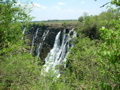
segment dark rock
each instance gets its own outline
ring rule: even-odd
[[[59,31],[64,31],[62,30],[66,29],[66,33],[70,32],[68,31],[70,30],[75,26],[71,24],[70,24],[66,26],[62,26],[61,24],[53,24],[49,25],[45,24],[47,25],[42,25],[42,26],[37,24],[33,24],[32,26],[31,24],[27,32],[26,33],[26,38],[29,39],[29,43],[28,41],[27,45],[32,46],[32,40],[34,36],[37,29],[39,28],[37,36],[37,39],[36,37],[34,44],[35,42],[33,50],[34,51],[33,54],[34,55],[38,54],[36,53],[36,49],[37,49],[40,42],[41,42],[43,33],[47,30],[49,30],[49,32],[43,44],[43,47],[41,51],[40,57],[43,61],[44,59],[47,55],[51,48],[52,50],[55,39],[56,36]],[[61,40],[62,40],[62,33],[61,35]],[[61,41],[59,41],[61,42],[63,41]]]

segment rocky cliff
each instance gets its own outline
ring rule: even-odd
[[[32,54],[36,56],[37,54],[37,49],[42,41],[42,39],[44,32],[49,30],[49,32],[45,38],[44,42],[43,42],[41,51],[39,52],[41,52],[39,56],[40,56],[41,59],[44,59],[50,50],[52,47],[53,49],[53,43],[54,45],[55,38],[58,32],[60,31],[62,32],[65,28],[66,30],[66,35],[69,31],[70,30],[76,26],[73,24],[63,25],[59,24],[55,24],[47,25],[48,24],[44,25],[36,24],[31,24],[26,32],[26,39],[30,40],[29,41],[28,44],[30,47],[30,49],[33,48],[32,53]],[[32,44],[34,38],[34,43],[32,47]],[[62,40],[62,33],[60,37]],[[37,35],[36,39],[35,36],[35,35]],[[61,39],[60,42],[61,44]]]

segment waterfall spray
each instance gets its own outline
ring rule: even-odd
[[[49,30],[46,30],[43,35],[40,42],[36,51],[37,53],[37,60],[39,56],[43,45],[44,39],[45,41],[47,34],[48,36]]]
[[[31,55],[33,51],[33,48],[35,40],[37,37],[38,32],[39,28],[37,28],[37,29],[34,36],[33,36],[31,49],[30,51]]]
[[[26,28],[24,28],[22,32],[22,34],[23,35],[24,35],[26,30]],[[22,38],[23,41],[23,36],[22,35]]]
[[[51,76],[52,74],[53,76],[51,77],[57,76],[55,77],[59,78],[61,74],[60,73],[59,68],[56,68],[57,65],[63,65],[63,64],[66,60],[66,56],[68,55],[69,51],[69,50],[73,45],[72,46],[70,42],[72,38],[76,37],[76,33],[73,28],[72,30],[70,30],[68,34],[66,34],[66,30],[64,30],[61,34],[61,31],[59,32],[58,33],[56,36],[53,48],[52,48],[45,59],[45,65],[43,67],[42,72],[43,76],[45,73],[51,73],[52,72]],[[60,36],[62,33],[62,42],[60,46]]]

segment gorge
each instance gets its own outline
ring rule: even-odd
[[[120,0],[108,0],[110,1],[102,0],[84,0],[83,2],[79,0],[64,1],[60,2],[56,0],[51,1],[43,0],[36,1],[32,2],[31,0],[19,0],[24,2],[22,3],[17,0],[1,0],[0,3],[0,65],[0,90],[120,90]],[[41,7],[36,13],[34,8],[33,12],[39,17],[38,19],[31,21],[35,15],[31,16],[31,12],[32,6],[36,5]],[[30,6],[30,8],[27,8],[27,5]],[[44,19],[46,21],[40,21]],[[44,16],[45,18],[41,17]]]
[[[43,74],[45,75],[45,73],[53,73],[50,76],[52,77],[57,76],[58,79],[60,77],[60,73],[59,66],[61,65],[65,68],[66,65],[65,64],[67,55],[68,55],[70,48],[71,48],[75,45],[72,43],[71,44],[73,38],[77,37],[77,33],[75,31],[73,27],[69,27],[69,25],[66,29],[66,27],[53,27],[49,25],[50,26],[41,26],[37,25],[39,26],[30,26],[28,30],[25,31],[25,27],[23,30],[22,34],[25,34],[25,38],[23,39],[28,39],[29,41],[28,45],[30,46],[29,52],[34,56],[36,56],[36,59],[39,60],[39,57],[41,59],[44,64],[43,66],[42,73]]]

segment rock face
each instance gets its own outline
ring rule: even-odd
[[[64,31],[62,30],[66,29],[66,33],[68,33],[74,26],[71,25],[65,26],[55,24],[53,25],[43,25],[33,24],[35,25],[30,25],[29,29],[26,31],[26,37],[29,41],[28,45],[29,45],[31,49],[31,53],[36,56],[37,54],[37,50],[41,42],[42,45],[42,48],[40,50],[41,54],[40,52],[40,55],[39,55],[42,60],[44,60],[47,55],[47,54],[50,50],[51,48],[52,50],[55,39],[56,36],[59,31]],[[48,34],[45,36],[45,37],[42,35],[47,31],[49,30]],[[62,43],[62,34],[60,37],[60,40],[61,38],[60,43]],[[42,44],[43,36],[45,39],[43,43]]]

